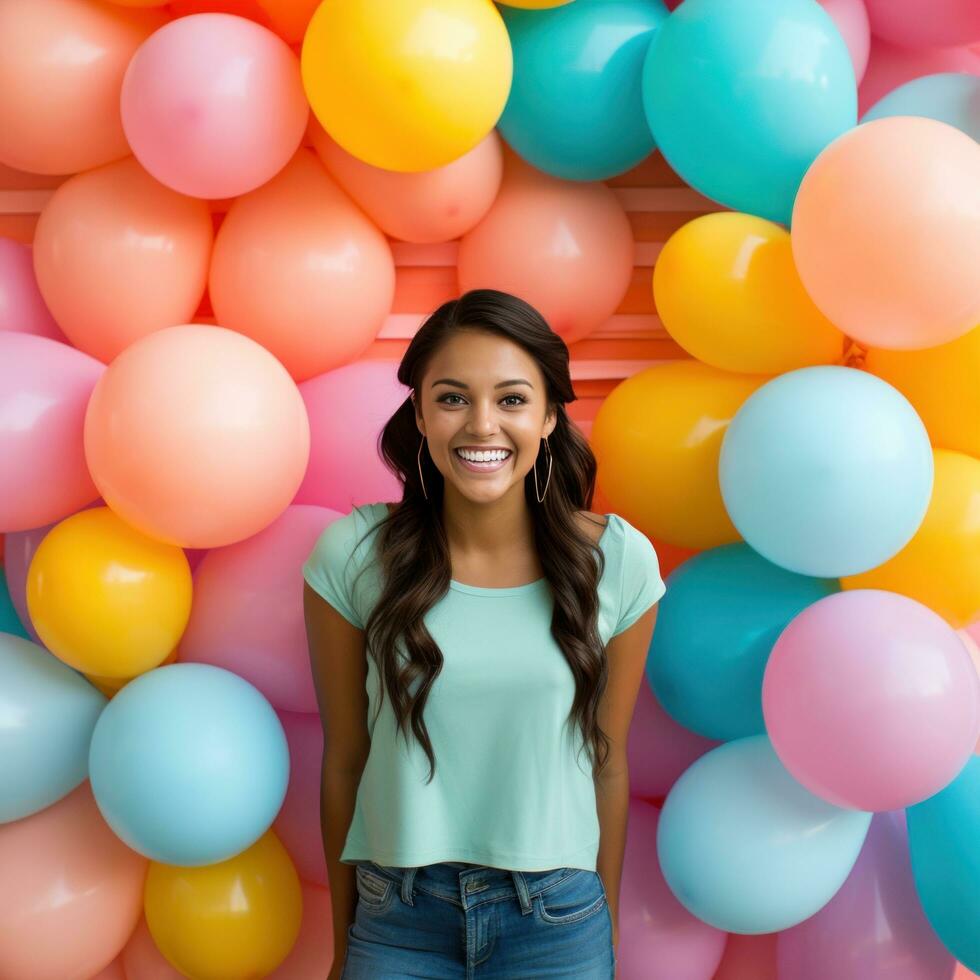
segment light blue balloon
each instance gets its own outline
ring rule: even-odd
[[[0,824],[14,821],[38,812],[60,800],[88,777],[89,746],[93,731],[108,700],[83,677],[38,645],[22,637],[0,632]]]
[[[956,778],[940,792],[906,810],[912,868],[918,895],[930,924],[950,953],[975,973],[980,973],[980,756],[973,755]]]
[[[763,676],[773,645],[789,622],[809,605],[840,590],[839,581],[800,575],[772,564],[742,542],[706,550],[685,561],[671,574],[669,587],[661,605],[647,661],[646,674],[661,706],[681,725],[708,738],[723,741],[766,732],[761,703]]]
[[[861,119],[862,123],[881,118],[897,116],[921,116],[944,122],[961,130],[975,140],[980,141],[980,77],[964,73],[941,73],[916,78],[892,90],[870,108]]]
[[[644,106],[651,131],[666,160],[686,182],[710,198],[733,209],[788,224],[799,185],[812,162],[829,143],[856,125],[857,91],[850,53],[832,19],[815,0],[685,0],[656,32],[647,55],[643,78]]]
[[[0,566],[0,632],[7,633],[27,639],[32,639],[21,621],[11,598],[4,567]]]
[[[602,180],[630,169],[651,153],[655,146],[643,110],[641,81],[644,59],[655,30],[669,15],[661,0],[577,0],[564,6],[542,10],[524,10],[508,7],[500,8],[510,36],[514,62],[513,80],[508,100],[497,125],[502,136],[515,151],[536,168],[557,177],[574,180]]]
[[[152,860],[174,865],[202,866],[228,859],[249,847],[269,828],[284,800],[290,772],[287,739],[274,708],[252,684],[230,671],[207,664],[177,663],[151,670],[129,682],[109,703],[95,727],[90,751],[90,778],[95,799],[107,823],[128,846]]]
[[[786,771],[765,735],[757,735],[723,744],[700,758],[683,773],[666,798],[659,822],[657,845],[662,872],[675,897],[694,915],[719,929],[742,934],[759,934],[779,931],[802,922],[825,906],[848,877],[860,851],[873,815],[868,812],[838,808],[809,792]]]
[[[773,563],[804,575],[837,578],[866,571],[885,562],[905,546],[921,525],[930,501],[933,483],[933,456],[926,428],[910,403],[898,390],[870,373],[838,366],[814,366],[784,373],[761,386],[740,407],[723,437],[719,463],[719,483],[728,514],[747,544]]]

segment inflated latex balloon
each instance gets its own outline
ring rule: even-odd
[[[933,457],[926,430],[909,402],[894,388],[866,372],[839,366],[817,366],[789,372],[771,380],[747,400],[724,433],[717,473],[726,510],[745,542],[771,562],[801,574],[829,577],[858,574],[879,565],[896,555],[910,540],[924,520],[933,487]]]
[[[564,5],[575,1],[573,0],[497,0],[500,4],[515,8],[532,9],[539,10],[552,8]]]
[[[358,358],[376,338],[393,303],[396,267],[387,240],[330,178],[313,152],[302,148],[284,170],[261,188],[233,202],[216,237],[210,271],[209,294],[218,322],[256,341],[281,362],[298,383]]]
[[[147,923],[154,940],[164,957],[184,975],[206,980],[219,980],[233,976],[266,976],[285,959],[299,935],[302,913],[302,893],[299,878],[286,850],[270,830],[250,846],[229,859],[203,867],[174,867],[152,862],[146,880],[145,910]]]
[[[26,639],[32,639],[29,632],[19,617],[19,612],[14,602],[6,567],[0,563],[0,633]],[[4,559],[4,554],[0,551],[0,559]],[[4,540],[1,536],[0,543]]]
[[[859,85],[864,76],[868,63],[870,44],[870,32],[867,11],[863,0],[817,0],[832,19],[848,47],[856,80]]]
[[[321,0],[256,0],[257,5],[267,16],[273,29],[290,44],[301,42],[311,19]]]
[[[875,35],[893,43],[913,48],[959,46],[980,42],[980,8],[974,0],[865,0],[872,30]]]
[[[181,193],[202,198],[226,198],[244,194],[271,179],[291,158],[304,136],[308,114],[296,56],[278,36],[249,20],[228,14],[202,14],[176,19],[158,31],[134,54],[122,85],[121,110],[126,137],[137,159],[158,181]]]
[[[497,8],[486,0],[349,0],[319,4],[303,39],[301,62],[303,83],[311,108],[324,129],[351,154],[371,165],[399,171],[421,171],[443,166],[475,147],[496,124],[506,102],[512,79],[512,54],[507,32]]]
[[[98,361],[67,345],[40,336],[0,330],[0,460],[0,532],[23,531],[60,520],[98,497],[98,492],[89,473],[83,451],[82,435],[85,413],[92,393],[105,368]]]
[[[718,483],[718,458],[725,429],[749,396],[769,380],[768,376],[732,374],[689,360],[678,360],[654,366],[632,375],[611,391],[603,401],[594,421],[589,441],[599,461],[598,478],[603,494],[616,509],[648,534],[674,544],[694,548],[708,548],[738,540],[739,536],[725,509]]]
[[[641,80],[645,56],[655,31],[669,15],[661,0],[580,0],[545,12],[502,8],[515,59],[512,88],[497,128],[509,145],[534,167],[559,178],[574,180],[602,180],[630,169],[651,153],[655,145],[644,115]]]
[[[121,86],[128,63],[139,46],[168,20],[161,11],[127,10],[84,0],[8,0],[0,5],[0,90],[9,95],[0,101],[0,161],[19,170],[48,174],[72,174],[124,157],[130,153],[121,122],[119,104]]]
[[[692,219],[671,235],[657,257],[653,275],[653,291],[658,315],[672,338],[694,357],[717,368],[744,373],[778,374],[801,367],[840,362],[848,340],[819,310],[804,290],[794,264],[789,232],[767,219],[735,212],[715,212]]]
[[[124,520],[150,537],[183,547],[211,548],[244,540],[270,524],[290,503],[303,478],[309,456],[309,423],[303,401],[294,382],[273,355],[246,336],[220,327],[189,324],[159,330],[132,345],[110,365],[92,394],[85,420],[85,454],[93,478],[107,504]]]
[[[656,143],[670,165],[690,186],[727,207],[788,224],[797,190],[809,166],[828,143],[855,125],[857,106],[855,76],[849,51],[832,18],[813,0],[685,0],[656,32],[646,57],[643,81],[645,113]]]
[[[160,665],[176,645],[187,624],[191,609],[192,581],[187,561],[181,549],[155,540],[128,525],[106,506],[79,512],[59,523],[46,535],[34,555],[27,575],[27,603],[31,620],[46,648],[77,671],[115,677],[130,677]]]
[[[111,699],[120,690],[134,678],[132,677],[114,677],[85,673],[84,677],[107,698]],[[176,647],[158,666],[164,666],[176,662],[177,652]]]
[[[67,343],[67,339],[49,311],[39,291],[33,266],[32,246],[7,237],[0,237],[0,331],[28,333]]]
[[[980,282],[975,261],[980,251],[980,223],[973,216],[980,211],[980,145],[964,133],[945,123],[920,117],[904,116],[866,122],[840,137],[822,152],[804,177],[793,211],[792,251],[803,285],[821,311],[847,335],[865,345],[897,349],[919,349],[946,343],[966,333],[980,322]]]
[[[0,824],[16,821],[46,808],[64,797],[88,777],[88,743],[97,720],[107,700],[79,675],[45,650],[28,640],[0,632],[0,715],[3,719],[3,750],[0,754]]]
[[[980,78],[964,72],[947,72],[917,78],[898,87],[878,101],[862,118],[862,123],[881,118],[910,115],[931,118],[959,129],[975,140],[980,140]]]
[[[107,364],[136,339],[153,331],[189,320],[198,308],[206,286],[214,229],[206,203],[176,193],[151,177],[131,156],[123,160],[74,176],[57,189],[40,214],[34,242],[34,263],[41,294],[61,328],[75,346]]]
[[[89,766],[91,784],[101,812],[116,834],[136,851],[158,862],[196,867],[227,860],[251,845],[268,830],[282,803],[288,783],[289,759],[285,734],[273,709],[255,687],[231,672],[208,665],[176,663],[153,670],[134,679],[112,699],[101,714],[92,737]]]
[[[657,845],[661,868],[670,888],[685,907],[703,921],[730,932],[755,934],[774,932],[798,924],[822,908],[844,883],[860,852],[872,815],[858,810],[837,808],[810,793],[787,773],[764,734],[728,742],[700,758],[680,778],[668,796],[661,813]]]

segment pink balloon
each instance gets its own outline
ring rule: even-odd
[[[87,780],[57,803],[22,820],[0,826],[0,977],[36,980],[88,980],[114,960],[130,937],[142,913],[143,889],[148,861],[121,842],[103,820]]]
[[[318,714],[279,711],[278,715],[285,731],[289,749],[290,768],[288,789],[284,802],[274,822],[274,830],[287,850],[301,878],[325,888],[329,885],[320,824],[320,805],[321,779],[324,745],[322,722]]]
[[[865,0],[873,34],[892,43],[914,48],[931,47],[949,47],[980,42],[980,4],[975,0]]]
[[[622,977],[649,980],[710,980],[722,958],[727,934],[701,921],[683,907],[668,886],[661,872],[656,847],[659,811],[649,804],[632,798],[629,807],[629,821],[620,894],[619,921],[619,942],[617,948],[617,974]]]
[[[973,624],[972,626],[957,632],[967,649],[977,673],[978,678],[980,678],[980,646],[974,636],[980,636],[980,624]],[[978,738],[974,750],[974,754],[980,754],[980,732],[978,732]]]
[[[34,272],[31,246],[9,238],[0,237],[0,331],[21,332],[45,337],[64,343],[69,342],[47,308],[39,290]]]
[[[722,961],[712,980],[777,980],[776,955],[777,933],[750,935],[731,933],[728,937]]]
[[[315,713],[318,709],[310,665],[304,618],[302,589],[297,587],[303,564],[324,528],[342,515],[320,507],[302,505],[289,507],[269,526],[248,539],[229,546],[210,550],[197,568],[194,579],[194,600],[191,616],[179,646],[177,661],[204,663],[228,669],[249,681],[279,710]]]
[[[980,683],[968,653],[954,630],[935,611],[901,594],[875,589],[855,589],[830,595],[810,605],[791,621],[774,644],[763,679],[763,710],[766,727],[776,753],[791,774],[810,791],[837,806],[868,811],[890,810],[911,806],[943,789],[967,763],[976,742],[980,720]]]
[[[286,43],[269,30],[245,18],[217,13],[180,17],[155,32],[135,53],[123,79],[121,99],[122,124],[131,148],[143,166],[162,183],[182,193],[201,198],[226,198],[244,194],[271,179],[288,161],[303,140],[309,111],[302,86],[298,59]]]
[[[346,513],[355,505],[401,499],[401,484],[383,463],[375,449],[382,427],[410,395],[410,389],[398,382],[395,362],[360,361],[323,374],[299,386],[310,419],[311,445],[309,467],[293,502],[314,504]],[[350,411],[355,403],[358,411]]]
[[[388,236],[404,241],[418,243],[438,243],[456,239],[476,225],[490,208],[499,190],[503,171],[503,157],[500,138],[494,129],[472,149],[447,165],[430,171],[407,173],[389,171],[367,164],[347,152],[326,133],[314,118],[310,127],[313,146],[330,174]]]
[[[0,531],[22,531],[55,522],[75,512],[100,495],[88,470],[83,450],[83,425],[88,401],[105,368],[98,361],[71,347],[47,338],[25,333],[0,332],[0,460]]]
[[[265,976],[265,980],[316,980],[328,975],[333,965],[334,940],[331,897],[329,890],[301,881],[303,911],[299,935],[287,958],[271,973]],[[128,980],[141,980],[135,977]]]
[[[459,241],[458,278],[461,293],[476,288],[493,288],[516,294],[536,308],[568,345],[589,335],[615,313],[631,281],[634,262],[634,245],[630,223],[612,191],[604,183],[564,181],[539,172],[520,160],[512,151],[506,150],[504,176],[499,194],[486,216]]]
[[[186,980],[185,975],[176,970],[164,957],[155,944],[146,922],[145,915],[141,915],[136,928],[122,953],[122,957],[125,973],[125,980]]]
[[[867,68],[870,43],[870,34],[868,14],[864,0],[819,0],[821,5],[834,21],[849,50],[855,74],[856,81],[859,85]]]
[[[955,962],[930,925],[920,904],[913,878],[903,811],[875,813],[858,859],[843,886],[825,907],[804,922],[779,934],[777,956],[779,980],[867,980],[880,977],[890,980],[950,980]]]

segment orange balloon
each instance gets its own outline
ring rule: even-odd
[[[332,181],[313,152],[303,148],[272,181],[234,201],[216,237],[210,275],[210,297],[218,322],[255,340],[278,358],[298,383],[354,360],[372,344],[393,304],[395,277],[394,261],[386,238]]]
[[[321,0],[257,0],[258,4],[269,18],[275,31],[287,42],[294,43],[302,41],[307,27]]]
[[[5,0],[0,5],[0,92],[7,93],[0,101],[0,162],[20,170],[46,174],[70,174],[125,157],[130,151],[123,132],[120,111],[121,86],[128,63],[139,45],[169,20],[163,12],[130,10],[84,0]]]
[[[132,157],[74,176],[59,187],[43,209],[36,230],[33,251],[35,271],[42,296],[62,330],[75,346],[106,364],[137,339],[158,329],[190,320],[198,308],[206,286],[214,228],[206,202],[177,193],[154,180]]]

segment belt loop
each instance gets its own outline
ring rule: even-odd
[[[511,872],[515,888],[521,907],[522,915],[528,915],[532,910],[532,906],[526,881],[524,875],[521,871],[512,869]]]
[[[418,867],[412,867],[403,869],[403,873],[401,885],[401,900],[410,906],[414,906],[414,893],[413,884]]]

